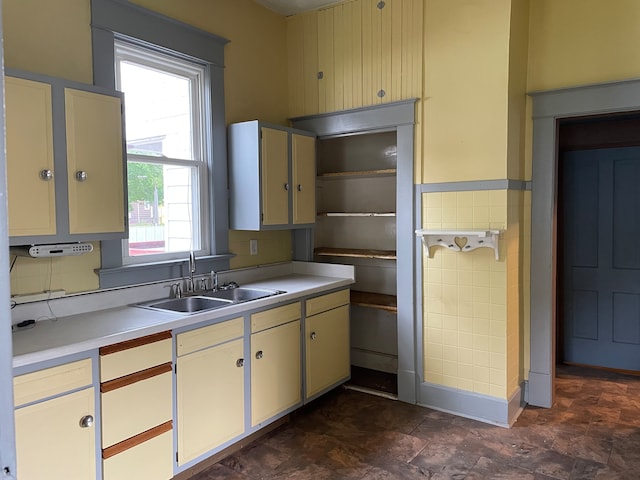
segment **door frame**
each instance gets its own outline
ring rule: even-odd
[[[640,109],[640,80],[633,80],[589,85],[546,91],[529,93],[532,99],[533,136],[531,204],[531,233],[530,349],[530,363],[527,400],[529,404],[544,407],[551,407],[554,399],[555,358],[556,340],[556,313],[557,233],[558,153],[558,120],[564,118],[632,111]]]

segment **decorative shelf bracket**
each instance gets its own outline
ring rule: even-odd
[[[495,259],[499,261],[499,240],[500,230],[424,230],[420,229],[415,231],[416,236],[421,237],[427,256],[430,257],[430,247],[437,246],[441,246],[449,249],[453,251],[470,251],[484,247],[493,249],[495,253]]]

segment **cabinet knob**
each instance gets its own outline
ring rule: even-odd
[[[83,182],[87,180],[87,173],[84,171],[78,171],[75,173],[75,177],[78,182]]]
[[[241,358],[236,361],[236,366],[239,368],[244,366],[244,360],[245,359]]]
[[[287,191],[289,190],[289,185],[290,184],[286,183],[284,185],[284,190]]]
[[[94,419],[92,415],[85,415],[80,419],[79,424],[81,428],[88,428],[92,426],[94,422]]]
[[[39,175],[41,179],[45,181],[49,181],[53,179],[53,174],[52,170],[46,169],[44,169],[40,171]]]
[[[263,352],[262,350],[258,350],[260,351],[256,352],[255,357],[256,359],[260,359],[263,358]]]
[[[302,190],[302,185],[300,184],[298,184],[297,189],[300,193]]]
[[[311,333],[310,336],[311,340],[315,340],[317,335],[316,336],[316,332],[315,331]]]

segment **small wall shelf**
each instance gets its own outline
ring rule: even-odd
[[[393,212],[321,212],[316,215],[323,217],[395,217],[397,213]]]
[[[375,170],[349,171],[331,172],[321,173],[317,176],[324,179],[356,178],[359,177],[364,178],[375,177],[392,176],[396,175],[397,171],[396,169],[379,169]]]
[[[470,251],[484,247],[493,249],[495,253],[495,259],[499,260],[499,240],[500,230],[425,230],[421,229],[414,231],[416,235],[422,238],[423,245],[428,256],[430,256],[430,247],[437,246],[441,246],[454,251]]]

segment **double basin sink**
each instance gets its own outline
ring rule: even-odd
[[[138,307],[166,312],[171,312],[187,314],[203,312],[231,305],[260,299],[284,293],[286,292],[277,290],[259,289],[237,287],[225,290],[205,291],[179,298],[173,298],[153,301],[135,305]]]

